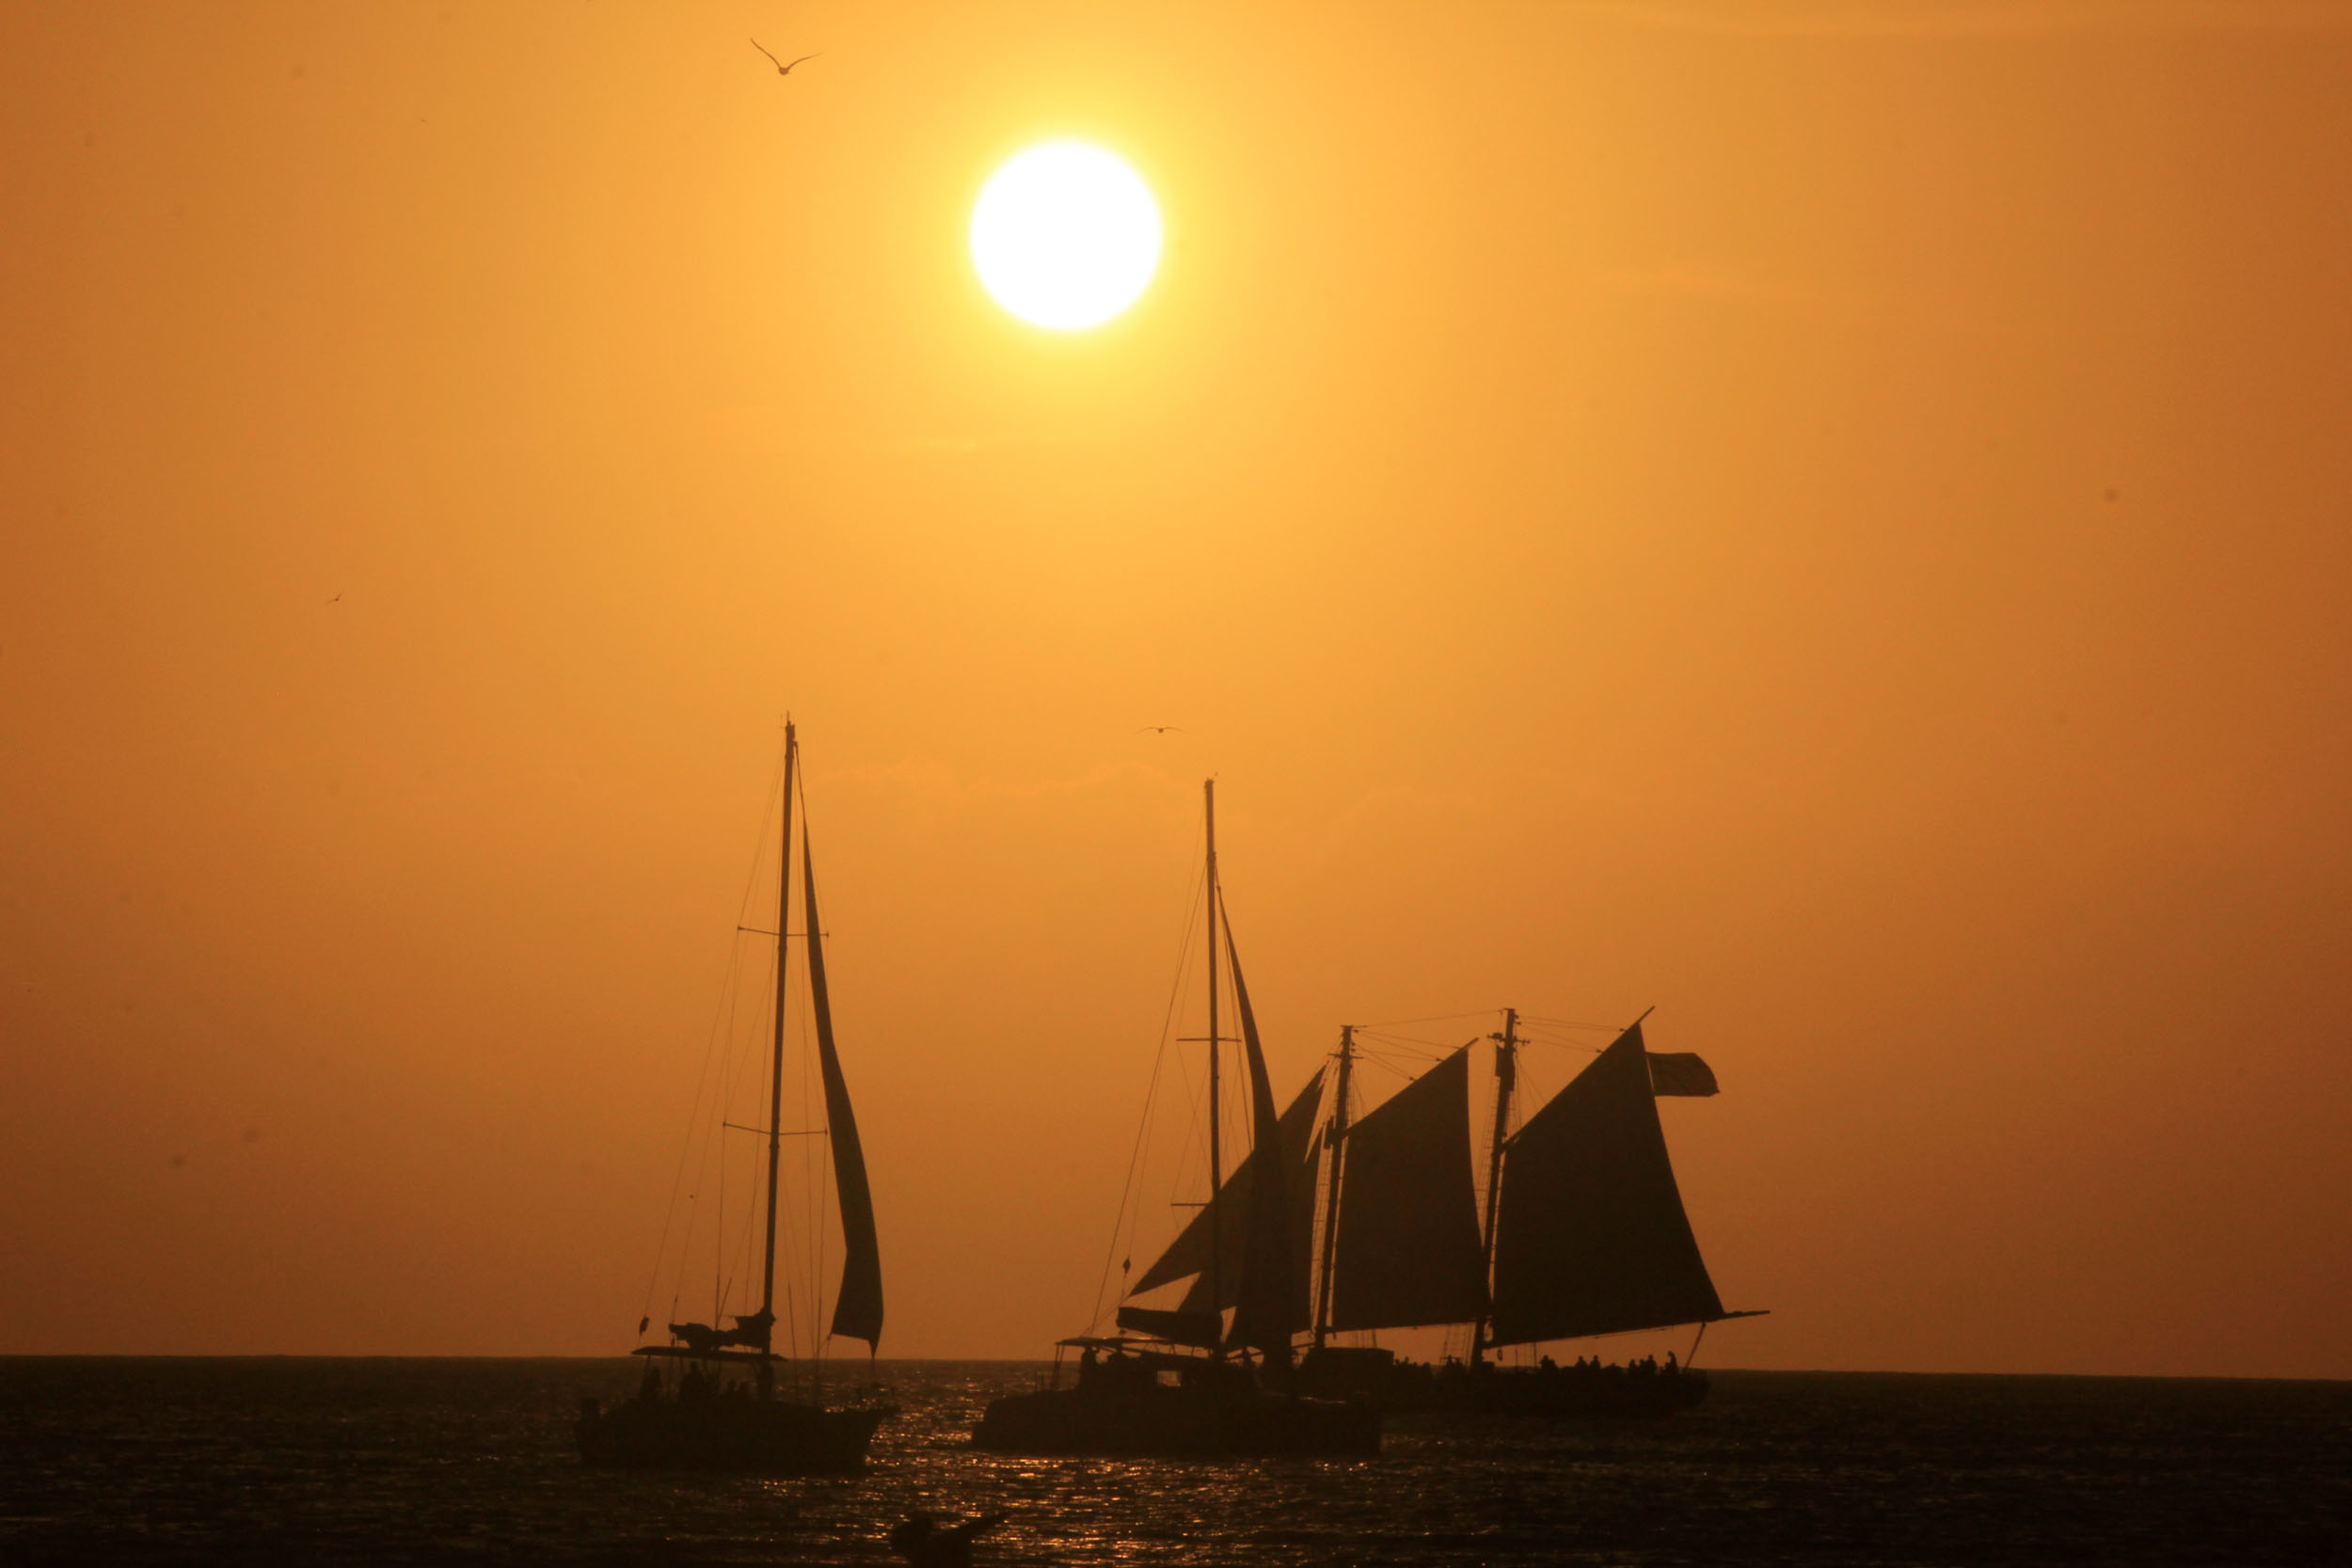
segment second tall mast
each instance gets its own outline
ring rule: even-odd
[[[792,813],[797,752],[796,729],[787,719],[786,732],[775,973],[775,989],[769,1121],[766,1227],[761,1315],[771,1332],[774,1291],[776,1214],[781,1140],[781,1093],[787,974]],[[771,1342],[763,1335],[762,1350],[770,1350]]]
[[[1204,781],[1204,810],[1206,841],[1205,895],[1207,907],[1208,1006],[1208,1072],[1210,1227],[1209,1242],[1209,1298],[1212,1310],[1219,1313],[1216,1357],[1223,1357],[1221,1254],[1221,1215],[1214,1199],[1222,1178],[1219,1107],[1220,1086],[1220,1042],[1218,1018],[1217,962],[1218,895],[1214,810],[1214,779]]]

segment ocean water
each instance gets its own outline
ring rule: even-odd
[[[952,1518],[1004,1509],[1010,1516],[976,1553],[979,1563],[1161,1564],[2352,1564],[2352,1384],[1717,1371],[1705,1407],[1654,1422],[1612,1426],[1396,1418],[1378,1459],[1230,1463],[1011,1459],[971,1450],[964,1436],[987,1397],[1034,1386],[1041,1369],[1025,1364],[881,1362],[873,1370],[902,1411],[878,1433],[868,1474],[850,1479],[766,1480],[588,1472],[574,1458],[569,1429],[580,1393],[617,1398],[633,1386],[637,1365],[620,1360],[0,1359],[0,1563],[246,1561],[646,1563],[892,1562],[886,1532],[916,1508]],[[865,1375],[863,1363],[834,1366],[836,1386]]]

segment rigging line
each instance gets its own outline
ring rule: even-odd
[[[726,1250],[723,1200],[732,1184],[729,1180],[729,1157],[723,1139],[715,1130],[706,1134],[716,1145],[720,1171],[722,1208],[714,1222],[714,1245],[723,1259]],[[726,1112],[746,1092],[742,1080],[758,1055],[755,1050],[747,1049],[734,1058],[734,1077],[720,1107],[722,1125]],[[753,1229],[759,1210],[756,1196],[745,1204],[741,1220],[740,1257],[747,1260],[751,1257]],[[756,1152],[753,1156],[749,1185],[755,1196],[758,1189]],[[774,972],[772,958],[763,977],[771,990]],[[756,1082],[749,1087],[756,1106]],[[714,1308],[714,1312],[723,1311],[723,1300]]]
[[[1167,1173],[1171,1204],[1177,1192],[1184,1190],[1192,1158],[1199,1158],[1208,1164],[1208,1145],[1203,1112],[1207,1098],[1206,1085],[1194,1078],[1195,1053],[1180,1050],[1174,1053],[1182,1089],[1180,1102],[1184,1116],[1181,1143],[1170,1152]],[[1178,1017],[1189,1004],[1189,954],[1181,960],[1186,965],[1177,1000]],[[1168,1043],[1178,1046],[1206,1042],[1206,1036],[1192,1038],[1176,1037]],[[1210,1172],[1209,1188],[1214,1196],[1216,1172]]]
[[[1175,1024],[1176,1013],[1185,990],[1186,962],[1206,874],[1205,865],[1195,879],[1187,901],[1171,988],[1134,1146],[1116,1212],[1114,1226],[1089,1325],[1089,1332],[1101,1323],[1104,1296],[1113,1262],[1119,1255],[1120,1237],[1128,1223],[1129,1198],[1137,1186],[1137,1172],[1151,1121],[1152,1109]]]
[[[737,966],[737,958],[731,950],[723,968],[721,996],[713,1010],[712,1022],[689,1110],[686,1135],[681,1139],[679,1160],[675,1168],[654,1268],[649,1279],[642,1315],[648,1319],[666,1261],[668,1239],[673,1227],[686,1164],[693,1147],[692,1131],[697,1122],[702,1095],[718,1037],[719,1017],[727,1007],[734,989],[733,978]],[[780,796],[781,753],[763,797],[763,814],[743,894],[739,902],[739,919],[749,910],[752,883],[756,876],[769,816],[766,799]],[[691,1231],[682,1247],[691,1242]]]
[[[1424,1070],[1433,1064],[1443,1060],[1464,1047],[1451,1046],[1431,1051],[1374,1049],[1359,1051],[1359,1058],[1370,1061],[1387,1070],[1407,1074],[1407,1067],[1399,1065],[1400,1060],[1413,1068]],[[1464,1044],[1477,1043],[1473,1040]]]
[[[1396,1026],[1450,1021],[1468,1018],[1482,1018],[1491,1015],[1496,1009],[1486,1008],[1443,1015],[1429,1015],[1424,1017],[1386,1021],[1358,1025],[1359,1031],[1376,1030]]]
[[[1368,1037],[1391,1043],[1402,1048],[1414,1048],[1441,1053],[1449,1052],[1455,1048],[1446,1041],[1421,1037],[1402,1035],[1381,1030],[1368,1030],[1359,1028],[1357,1033],[1359,1038]]]
[[[1389,1056],[1406,1057],[1426,1062],[1438,1060],[1459,1048],[1448,1042],[1405,1039],[1395,1037],[1375,1034],[1369,1037],[1375,1042],[1370,1051]],[[1366,1037],[1359,1031],[1359,1041]]]
[[[740,1080],[747,1055],[738,1050],[741,1014],[743,954],[739,944],[734,947],[719,1069],[712,1090],[710,1113],[723,1120],[741,1094]],[[717,1277],[724,1263],[728,1245],[728,1213],[724,1200],[732,1187],[724,1145],[716,1129],[706,1122],[700,1123],[701,1155],[697,1162],[696,1190],[712,1179],[711,1163],[717,1162],[715,1198],[710,1225],[713,1251],[714,1291],[720,1290]],[[681,1252],[680,1268],[682,1285],[691,1252],[691,1241]],[[723,1302],[714,1302],[713,1313],[720,1311]]]
[[[1129,1263],[1138,1234],[1147,1170],[1146,1158],[1160,1083],[1165,1072],[1176,1022],[1189,995],[1188,954],[1198,922],[1204,871],[1192,879],[1180,931],[1170,990],[1131,1155],[1089,1323],[1089,1330],[1100,1326],[1112,1260],[1120,1257],[1123,1249]],[[1179,1053],[1180,1070],[1184,1063]]]

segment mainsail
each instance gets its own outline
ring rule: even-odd
[[[877,1345],[884,1319],[878,1244],[872,1200],[855,1118],[834,1045],[812,859],[803,828],[803,878],[807,956],[812,1004],[845,1245],[843,1271],[830,1333]]]
[[[1479,1318],[1486,1307],[1485,1269],[1474,1189],[1468,1122],[1470,1047],[1464,1046],[1348,1129],[1332,1276],[1331,1329],[1344,1331],[1466,1322]]]
[[[1699,1253],[1676,1183],[1655,1102],[1650,1066],[1637,1022],[1523,1126],[1508,1145],[1502,1166],[1489,1344],[1519,1343],[1719,1320],[1725,1315]],[[1360,1150],[1350,1150],[1350,1180]]]
[[[1242,1280],[1231,1334],[1231,1341],[1287,1359],[1291,1336],[1308,1326],[1310,1313],[1308,1270],[1303,1253],[1293,1250],[1289,1163],[1278,1158],[1265,1164],[1253,1182],[1248,1208]],[[1243,1034],[1253,1116],[1253,1148],[1280,1148],[1280,1132],[1253,1013],[1227,918],[1227,952]]]
[[[1183,1303],[1183,1310],[1211,1311],[1207,1301],[1211,1231],[1219,1234],[1223,1255],[1217,1274],[1224,1300],[1214,1304],[1217,1310],[1238,1304],[1256,1167],[1265,1155],[1255,1149],[1218,1187],[1209,1204],[1197,1211],[1178,1236],[1128,1290],[1131,1298],[1189,1275],[1196,1277]],[[1311,1200],[1316,1116],[1322,1096],[1323,1069],[1318,1069],[1279,1119],[1278,1147],[1289,1175],[1293,1199],[1292,1250],[1302,1291],[1310,1264],[1306,1232],[1295,1221],[1297,1191],[1303,1187]]]

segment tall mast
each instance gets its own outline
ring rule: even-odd
[[[1497,1089],[1483,1239],[1484,1279],[1490,1279],[1494,1260],[1501,1172],[1507,1135],[1509,1108],[1516,1078],[1516,1008],[1505,1008],[1503,1032],[1491,1037],[1499,1044],[1496,1065]],[[1483,1362],[1491,1324],[1491,1301],[1476,1326],[1471,1349],[1473,1365]]]
[[[772,1324],[778,1181],[780,1161],[781,1086],[786,1013],[792,814],[797,742],[794,725],[787,719],[780,857],[780,879],[776,933],[775,1004],[773,1019],[767,1183],[767,1201],[762,1314]]]
[[[1217,942],[1218,900],[1214,810],[1214,779],[1204,781],[1204,808],[1206,830],[1206,882],[1209,1031],[1208,1035],[1209,1187],[1210,1191],[1209,1278],[1211,1310],[1221,1312],[1221,1217],[1214,1198],[1222,1177],[1219,1109],[1220,1085],[1219,1079],[1220,1038],[1218,1030]],[[1219,1343],[1215,1353],[1219,1360],[1224,1354],[1220,1317]]]
[[[1328,1189],[1327,1196],[1317,1316],[1313,1338],[1314,1346],[1321,1348],[1328,1336],[1336,1243],[1336,1222],[1339,1210],[1347,1128],[1348,1094],[1351,1074],[1353,1025],[1343,1025],[1334,1106],[1327,1140],[1329,1155]]]

